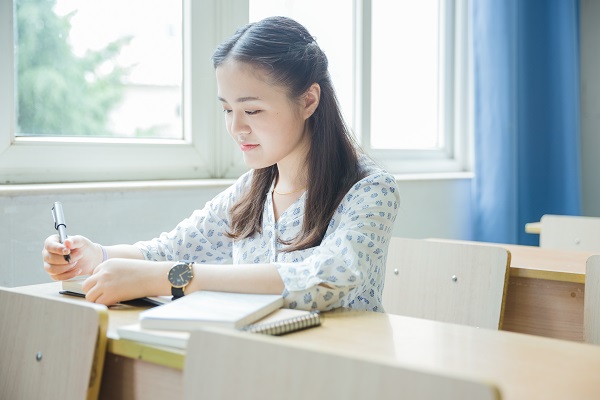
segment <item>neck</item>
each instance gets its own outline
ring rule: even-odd
[[[275,188],[278,193],[286,193],[303,189],[307,186],[306,163],[306,153],[302,151],[302,154],[297,154],[297,157],[290,158],[289,157],[277,163],[278,172],[278,176],[275,183]]]

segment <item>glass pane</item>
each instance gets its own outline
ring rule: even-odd
[[[157,138],[182,139],[182,1],[164,0],[16,0],[15,7],[17,29],[16,36],[17,136],[83,136]]]
[[[434,0],[418,1],[376,0],[372,2],[372,30],[371,123],[371,147],[378,149],[433,149],[443,145],[438,125],[439,66],[439,2]]]
[[[325,53],[329,62],[329,70],[344,117],[349,125],[353,125],[352,117],[353,113],[353,59],[354,55],[353,46],[353,2],[346,0],[249,0],[249,13],[251,22],[259,20],[269,16],[284,16],[292,18],[305,26],[316,39],[318,44]],[[332,28],[332,15],[335,15],[335,28]]]

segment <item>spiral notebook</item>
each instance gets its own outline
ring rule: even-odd
[[[270,322],[267,321],[249,325],[241,329],[243,331],[277,336],[292,332],[294,332],[312,327],[318,326],[321,324],[319,311],[315,310],[307,313],[304,312],[300,315],[293,316],[285,319],[277,320]]]
[[[307,311],[287,309],[279,309],[255,323],[242,328],[239,330],[270,335],[280,335],[318,326],[321,324],[319,311]],[[142,328],[139,323],[117,327],[117,333],[120,338],[152,345],[174,347],[174,348],[185,349],[190,335],[189,331],[178,331],[147,329]]]

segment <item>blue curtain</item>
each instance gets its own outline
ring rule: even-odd
[[[474,0],[471,7],[473,64],[474,110],[474,133],[473,230],[474,240],[505,243],[538,245],[538,237],[524,232],[525,223],[537,221],[545,214],[581,215],[580,133],[579,112],[579,0]]]

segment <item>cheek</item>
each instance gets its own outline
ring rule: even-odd
[[[225,119],[225,126],[228,133],[233,136],[233,134],[231,128],[232,124],[231,119],[226,116]]]

